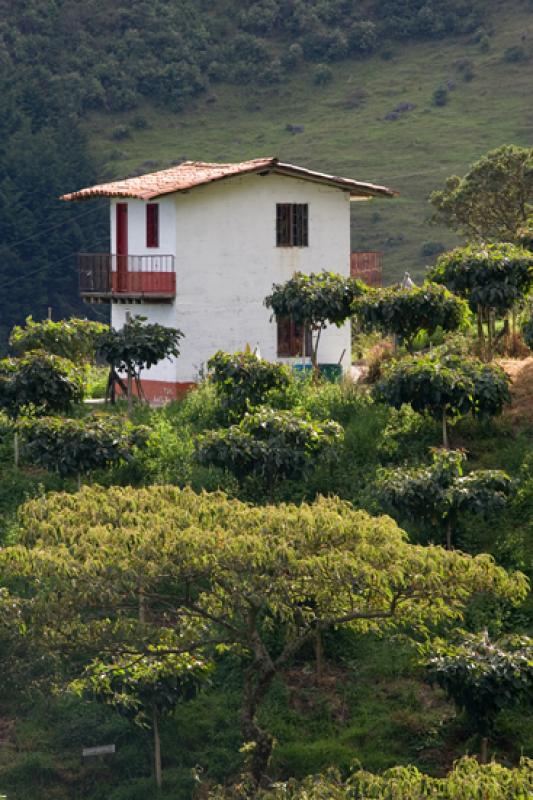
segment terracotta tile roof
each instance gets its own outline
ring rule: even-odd
[[[398,193],[386,187],[322,173],[279,161],[275,156],[234,163],[212,163],[188,161],[164,170],[126,179],[93,186],[63,195],[60,199],[67,201],[92,198],[97,196],[112,197],[128,197],[149,200],[163,195],[187,190],[200,185],[240,175],[265,171],[297,177],[334,186],[350,191],[351,197],[394,196]]]

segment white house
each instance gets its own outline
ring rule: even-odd
[[[61,197],[69,201],[104,196],[110,198],[111,253],[79,255],[81,293],[86,301],[111,303],[111,323],[116,329],[123,325],[128,313],[145,315],[149,321],[180,328],[184,332],[179,359],[158,364],[144,374],[143,385],[146,396],[155,402],[176,397],[198,380],[210,356],[218,350],[234,351],[257,347],[263,358],[291,363],[306,358],[304,335],[288,320],[273,320],[263,302],[275,283],[286,281],[295,271],[318,272],[326,269],[350,275],[350,202],[395,195],[389,188],[309,170],[268,157],[237,163],[223,164],[188,161],[166,170],[83,189]],[[319,362],[350,365],[350,324],[340,328],[330,327],[321,336]]]

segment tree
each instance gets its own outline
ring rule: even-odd
[[[321,334],[328,324],[340,327],[350,318],[352,302],[367,290],[360,281],[331,272],[324,272],[307,275],[299,271],[283,284],[274,284],[271,295],[265,297],[265,305],[270,308],[276,317],[290,317],[298,326],[310,326],[315,333],[315,341],[310,355],[315,372],[318,370],[318,348]]]
[[[268,495],[272,497],[274,487],[279,481],[300,479],[310,467],[315,459],[332,457],[335,446],[342,442],[343,434],[342,429],[338,423],[331,421],[320,422],[290,411],[275,410],[264,406],[252,414],[246,414],[239,424],[225,429],[210,431],[199,437],[197,445],[197,458],[200,463],[209,464],[229,470],[241,479],[253,474],[264,483]]]
[[[447,549],[452,549],[460,516],[465,513],[474,513],[489,516],[504,507],[511,492],[512,482],[507,473],[497,470],[479,470],[464,474],[463,467],[466,461],[466,455],[462,451],[436,450],[433,454],[433,463],[429,466],[411,469],[403,467],[399,469],[383,470],[378,481],[377,490],[384,503],[418,524],[436,524],[439,528],[444,529]]]
[[[486,632],[481,634],[468,635],[456,646],[443,641],[436,645],[427,665],[429,680],[441,686],[453,700],[459,710],[463,710],[481,739],[481,761],[486,764],[489,738],[492,734],[495,720],[500,710],[523,703],[530,703],[533,689],[533,638],[514,636],[491,642]]]
[[[255,784],[264,779],[273,745],[272,735],[262,729],[256,717],[275,676],[281,676],[296,654],[319,633],[346,625],[360,632],[388,633],[400,628],[418,636],[460,621],[469,598],[480,592],[490,592],[516,605],[527,595],[528,581],[521,573],[509,574],[487,555],[474,557],[436,547],[415,547],[390,517],[373,517],[335,498],[317,500],[311,504],[254,507],[225,497],[165,485],[142,488],[91,486],[74,495],[56,494],[28,502],[20,512],[19,543],[0,550],[0,579],[20,608],[19,634],[39,642],[59,658],[64,673],[67,656],[81,664],[90,652],[137,656],[156,646],[159,655],[196,653],[203,659],[223,648],[241,657],[244,672],[241,721]],[[143,600],[145,623],[139,622],[139,601]]]
[[[491,151],[472,165],[464,177],[452,176],[446,180],[446,189],[431,193],[430,201],[436,210],[433,220],[442,222],[470,240],[494,242],[516,242],[520,230],[530,213],[533,200],[533,148],[524,148],[511,145],[504,145]]]
[[[472,245],[455,249],[439,257],[435,266],[428,272],[428,279],[447,286],[451,291],[467,300],[472,311],[477,314],[478,336],[481,351],[491,360],[493,351],[494,321],[496,315],[502,316],[508,313],[515,305],[533,287],[533,253],[512,244],[501,243],[497,244]],[[487,346],[486,348],[482,322],[487,323]]]
[[[194,697],[208,673],[209,667],[204,661],[188,653],[159,656],[157,650],[135,658],[124,656],[115,663],[96,660],[87,667],[82,677],[74,681],[70,688],[79,695],[112,706],[117,712],[143,727],[151,727],[153,735],[154,774],[157,787],[162,787],[162,768],[159,723],[161,716],[170,714],[180,702]]]
[[[165,358],[179,357],[179,343],[184,334],[178,329],[163,326],[157,323],[144,324],[146,317],[138,316],[128,319],[120,330],[109,329],[99,340],[100,353],[110,366],[110,378],[108,386],[108,394],[114,402],[115,394],[114,386],[117,381],[128,400],[128,407],[131,412],[133,393],[133,382],[135,381],[138,398],[143,396],[140,378],[142,369],[149,368]],[[118,378],[117,371],[127,372],[127,386]]]
[[[131,461],[133,448],[144,445],[148,437],[148,429],[140,426],[134,427],[120,418],[100,416],[81,419],[66,419],[53,417],[21,419],[16,427],[22,436],[24,450],[23,455],[28,462],[52,471],[57,471],[61,476],[78,475],[110,466],[124,460]]]
[[[235,353],[231,354],[219,351],[207,361],[210,379],[214,385],[222,406],[230,416],[237,419],[242,417],[245,412],[266,403],[270,393],[287,387],[290,381],[290,373],[284,365],[270,362],[260,358],[251,353]]]
[[[41,351],[34,351],[16,359],[5,359],[0,362],[0,407],[12,418],[17,417],[25,407],[31,406],[38,414],[70,411],[74,404],[81,402],[83,395],[83,379],[81,373],[70,360]]]
[[[399,286],[380,289],[369,289],[365,295],[355,299],[352,310],[364,331],[378,330],[386,334],[392,334],[404,341],[409,352],[413,353],[413,340],[418,333],[424,330],[431,336],[439,327],[446,331],[454,331],[465,323],[468,311],[465,303],[443,287],[429,284],[421,287],[404,288]]]
[[[25,326],[15,326],[10,334],[9,345],[16,354],[21,354],[36,350],[43,350],[50,354],[57,355],[77,363],[81,362],[94,362],[99,343],[100,337],[109,330],[108,326],[101,323],[83,319],[73,318],[56,322],[49,320],[35,323],[30,315],[26,320]]]
[[[385,375],[375,386],[373,392],[375,399],[399,409],[404,404],[409,404],[415,412],[425,414],[442,421],[443,437],[443,446],[448,449],[448,421],[454,421],[471,413],[475,417],[490,417],[501,413],[504,405],[510,402],[509,378],[500,366],[484,364],[477,359],[448,355],[431,354],[423,356],[406,358],[399,362],[394,362]]]

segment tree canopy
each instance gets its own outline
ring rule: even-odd
[[[386,504],[404,516],[419,524],[436,525],[445,530],[447,548],[451,548],[454,540],[458,519],[464,513],[475,513],[487,516],[503,508],[511,492],[513,482],[505,472],[498,470],[477,470],[464,474],[465,454],[461,451],[438,450],[433,452],[432,465],[413,468],[404,467],[382,471],[378,481],[378,492]]]
[[[298,325],[309,325],[316,333],[313,349],[311,354],[313,364],[316,369],[318,362],[317,352],[321,333],[328,324],[340,326],[350,318],[353,300],[366,292],[366,287],[358,280],[331,272],[324,271],[320,273],[305,274],[299,271],[283,284],[274,284],[270,295],[265,298],[265,304],[277,318],[289,317]]]
[[[83,399],[83,376],[70,360],[41,350],[28,353],[18,359],[5,359],[0,362],[0,407],[13,417],[17,417],[25,407],[31,407],[40,414],[70,411],[74,405]]]
[[[433,652],[427,663],[428,679],[442,687],[454,701],[458,708],[465,711],[476,730],[483,737],[490,737],[495,719],[501,710],[520,703],[530,703],[533,689],[533,639],[525,636],[509,636],[493,642],[486,633],[467,636],[457,644],[442,641],[434,646]],[[486,741],[482,750],[482,760],[487,761]]]
[[[242,724],[245,741],[254,743],[251,770],[256,782],[264,775],[272,748],[272,737],[260,728],[256,714],[273,679],[318,632],[344,624],[362,632],[384,632],[409,626],[413,634],[460,620],[469,597],[478,592],[490,592],[517,604],[527,593],[527,579],[519,573],[510,575],[485,555],[474,557],[436,547],[420,547],[409,544],[405,535],[389,517],[372,517],[336,499],[320,499],[313,504],[253,507],[216,494],[202,494],[163,485],[141,489],[85,487],[77,495],[57,494],[29,502],[21,511],[19,544],[0,550],[0,579],[12,594],[2,601],[20,608],[17,630],[64,660],[70,653],[80,666],[92,651],[120,654],[145,652],[148,645],[159,647],[159,654],[208,653],[222,647],[244,657],[245,675],[242,706]],[[141,595],[146,619],[140,624],[138,610]],[[279,629],[281,639],[271,636],[273,626]]]
[[[447,180],[445,189],[433,192],[429,200],[436,210],[434,218],[472,240],[495,242],[517,242],[520,230],[531,213],[533,201],[533,148],[525,148],[512,145],[504,145],[491,151],[474,163],[464,177],[452,176]]]
[[[9,341],[10,347],[15,354],[21,354],[34,350],[44,350],[48,353],[66,358],[76,362],[84,361],[89,362],[94,361],[100,337],[109,330],[108,326],[102,323],[84,319],[73,318],[59,321],[46,320],[36,323],[30,315],[26,320],[24,326],[15,326],[11,333]]]
[[[383,377],[375,386],[373,392],[375,399],[399,409],[404,404],[409,404],[415,412],[428,415],[443,422],[443,445],[448,448],[447,422],[459,419],[471,413],[475,417],[488,417],[500,414],[505,404],[510,402],[509,379],[501,367],[482,363],[479,359],[434,353],[428,355],[409,357],[392,364]]]
[[[441,286],[426,284],[421,287],[413,286],[412,288],[392,287],[381,289],[371,289],[353,302],[352,310],[363,330],[367,331],[378,330],[386,334],[393,334],[405,342],[408,350],[412,352],[414,338],[422,329],[431,335],[439,328],[445,331],[454,331],[465,323],[468,311],[465,302]]]

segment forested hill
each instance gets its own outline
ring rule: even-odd
[[[401,200],[353,210],[353,249],[384,249],[389,280],[409,268],[417,275],[436,252],[454,241],[448,231],[427,227],[427,194],[453,172],[460,172],[490,147],[507,142],[529,144],[531,123],[529,99],[533,44],[526,34],[533,7],[527,0],[503,4],[488,0],[364,0],[261,0],[254,2],[187,0],[116,1],[38,0],[0,0],[0,62],[2,66],[0,119],[0,339],[28,313],[41,318],[50,305],[56,318],[79,311],[74,254],[79,249],[104,250],[108,247],[105,212],[99,205],[66,206],[55,199],[60,194],[95,180],[168,166],[179,158],[231,159],[275,153],[313,167],[388,183],[401,190]]]

